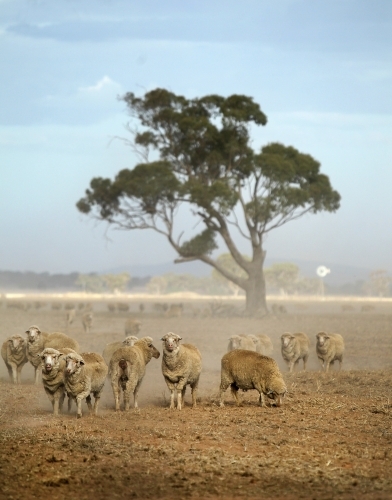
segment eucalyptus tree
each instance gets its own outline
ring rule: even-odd
[[[324,210],[332,212],[339,208],[340,195],[332,188],[328,177],[320,172],[320,163],[309,155],[279,143],[271,143],[256,151],[252,146],[252,130],[267,123],[267,117],[251,97],[240,95],[223,96],[213,95],[190,99],[159,88],[138,97],[130,91],[122,97],[132,117],[129,127],[130,136],[125,140],[143,156],[143,161],[130,169],[123,169],[112,179],[99,177],[93,178],[84,196],[77,204],[77,208],[84,213],[122,229],[150,229],[162,234],[178,254],[177,263],[198,260],[211,266],[243,290],[246,295],[246,310],[250,314],[267,312],[263,265],[266,253],[264,246],[265,236],[271,231],[308,213],[316,213]],[[187,205],[199,223],[200,232],[189,239],[175,225],[179,209]],[[217,238],[223,243],[244,274],[234,273],[214,258],[213,251],[218,247]],[[245,258],[238,248],[238,237],[247,241],[249,258]],[[154,160],[148,160],[152,152]]]

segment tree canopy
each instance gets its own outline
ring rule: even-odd
[[[126,142],[143,157],[143,162],[130,169],[122,169],[113,180],[99,177],[92,180],[84,196],[76,205],[80,211],[124,229],[152,229],[165,236],[178,255],[176,262],[200,260],[208,264],[245,291],[248,312],[252,313],[259,309],[266,312],[264,275],[262,270],[265,254],[263,239],[268,232],[306,214],[324,211],[334,212],[339,208],[340,194],[332,188],[328,177],[320,172],[320,163],[311,156],[279,143],[271,143],[258,150],[252,148],[251,133],[253,127],[266,125],[268,119],[251,97],[240,95],[225,97],[213,95],[190,99],[159,88],[138,97],[130,92],[123,97],[133,120],[127,129],[132,133]],[[187,205],[200,223],[201,231],[185,240],[183,231],[177,231],[175,227],[176,214],[182,205]],[[243,270],[243,274],[233,273],[212,256],[218,245],[218,236],[226,246],[237,265]],[[235,233],[239,234],[248,242],[250,259],[246,259],[238,249]],[[151,151],[155,156],[154,161],[148,161]]]

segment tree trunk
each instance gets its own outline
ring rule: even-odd
[[[263,314],[268,314],[268,310],[266,300],[266,291],[264,274],[263,269],[263,265],[266,252],[261,250],[255,254],[252,263],[251,273],[245,287],[246,299],[246,314],[251,315],[255,315],[256,313]]]

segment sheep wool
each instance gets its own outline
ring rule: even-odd
[[[260,396],[259,401],[261,406],[265,405],[264,395],[277,406],[280,406],[287,391],[286,386],[277,364],[273,359],[255,352],[238,349],[227,353],[222,357],[221,364],[220,405],[224,407],[223,394],[230,385],[232,393],[235,398],[238,406],[240,403],[238,393],[239,389],[246,390],[256,389]]]

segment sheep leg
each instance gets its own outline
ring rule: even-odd
[[[132,388],[129,381],[128,380],[123,391],[124,401],[124,407],[125,411],[128,411],[130,408],[130,398],[132,391],[133,393]]]
[[[72,399],[73,401],[72,395],[71,397],[68,393],[68,405],[67,410],[68,408],[68,414],[71,410],[72,406]]]
[[[192,402],[193,409],[194,408],[195,408],[197,404],[197,395],[198,385],[196,384],[195,383],[192,387],[191,385]]]
[[[303,361],[303,370],[306,371],[306,366],[308,358],[308,356],[304,356]]]
[[[9,366],[11,366],[12,380],[14,384],[16,384],[18,383],[17,374],[17,368],[15,364],[13,363]]]
[[[90,394],[86,397],[86,401],[90,414],[93,410],[93,408],[91,402],[91,396]]]
[[[295,372],[298,367],[299,363],[299,359],[297,359],[294,364],[293,368],[293,372]]]
[[[120,381],[118,381],[118,383],[113,382],[112,384],[112,388],[113,394],[115,401],[115,411],[119,411],[120,409],[120,389],[121,391],[120,385]]]
[[[289,372],[292,373],[294,368],[294,363],[295,362],[291,361],[289,363],[288,369],[289,367]]]
[[[238,390],[239,390],[237,386],[235,384],[231,384],[231,392],[236,401],[237,406],[240,406],[241,404],[239,399]]]
[[[97,415],[99,402],[100,400],[101,392],[94,392],[94,404],[93,411],[94,415]]]
[[[17,383],[20,384],[21,384],[21,372],[23,365],[19,365],[18,367],[17,365]]]
[[[138,408],[137,398],[139,389],[141,384],[141,380],[136,386],[133,393],[134,397],[134,408]]]
[[[220,393],[219,397],[220,403],[220,407],[224,407],[223,396],[224,393],[227,389],[230,384],[231,383],[225,380],[221,380],[220,389]]]
[[[53,410],[53,414],[54,416],[58,416],[59,412],[59,407],[60,405],[59,398],[56,394],[52,402]]]
[[[37,385],[39,384],[40,372],[38,367],[35,367],[35,384]]]
[[[76,399],[77,409],[77,418],[81,418],[82,416],[82,401],[83,397],[80,395],[78,395]]]
[[[10,382],[13,382],[13,374],[11,366],[9,364],[5,365],[7,366],[7,368],[9,376]]]
[[[65,398],[65,392],[63,389],[60,393],[59,400],[59,410],[62,414],[64,400]]]
[[[170,407],[170,409],[174,409],[175,405],[174,402],[175,394],[175,390],[173,389],[171,389]]]

